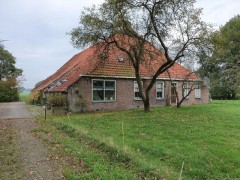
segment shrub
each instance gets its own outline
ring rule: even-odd
[[[52,94],[48,94],[46,95],[47,103],[48,104],[52,106],[62,106],[67,104],[67,96],[65,94],[59,93],[50,93]]]
[[[32,91],[29,97],[29,103],[32,104],[36,104],[34,105],[38,104],[41,104],[42,93],[40,91],[34,90],[36,91]]]
[[[87,106],[87,102],[80,93],[79,95],[78,93],[78,98],[76,100],[74,105],[77,107],[81,107],[81,109],[85,108]]]
[[[19,90],[18,90],[16,78],[12,77],[13,78],[8,78],[4,81],[0,81],[0,102],[9,102],[18,101],[19,99]]]

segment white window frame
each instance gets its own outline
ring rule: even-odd
[[[164,81],[156,81],[156,98],[157,100],[161,100],[164,99],[164,84],[165,86]],[[158,89],[157,85],[161,83],[162,85],[162,91],[158,91]],[[162,92],[162,97],[158,97],[157,94],[158,92]]]
[[[195,90],[195,98],[197,99],[201,99],[201,85],[196,85]],[[198,88],[197,89],[197,87],[198,87]]]
[[[116,101],[116,80],[112,80],[98,79],[92,79],[92,102],[112,102]],[[93,84],[94,81],[103,81],[103,95],[104,99],[102,100],[94,100],[94,96],[93,92],[97,89],[94,89]],[[105,97],[105,91],[109,89],[106,89],[105,84],[105,82],[114,82],[114,95],[115,99],[111,100],[106,100]]]
[[[188,87],[189,83],[187,82],[183,82],[183,84],[182,88],[184,89],[182,89],[183,91],[184,98],[189,92],[189,85]],[[187,96],[186,98],[187,100],[189,96]],[[186,87],[183,85],[186,84]]]
[[[135,92],[139,92],[139,89],[137,81],[134,81],[134,100],[141,100],[143,99],[139,97],[135,97]],[[141,81],[141,82],[143,86],[143,81]],[[138,89],[138,91],[135,90]]]

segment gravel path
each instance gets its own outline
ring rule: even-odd
[[[32,118],[32,117],[28,111],[27,112],[25,103],[21,102],[14,102],[12,103],[0,103],[0,120],[3,119],[12,119],[17,118],[15,119],[23,118],[21,119],[26,118]]]
[[[21,158],[22,168],[27,176],[23,179],[46,180],[56,180],[65,179],[61,174],[55,165],[47,158],[48,156],[46,147],[44,147],[43,143],[31,133],[31,130],[38,127],[38,125],[26,109],[26,105],[23,103],[18,102],[14,103],[0,103],[0,124],[4,123],[11,127],[15,131],[17,138],[17,144],[20,148],[21,152]]]

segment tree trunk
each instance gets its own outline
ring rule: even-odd
[[[149,112],[150,110],[150,106],[149,99],[147,99],[143,102],[144,104],[144,112]]]
[[[145,99],[143,99],[144,107],[144,112],[149,112],[150,110],[150,103],[149,96],[149,92],[150,91],[146,90],[145,95]]]
[[[178,102],[177,104],[177,108],[180,108],[181,106],[181,102]]]

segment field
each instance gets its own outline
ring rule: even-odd
[[[16,134],[12,128],[11,127],[11,120],[2,120],[1,118],[0,123],[0,172],[0,179],[21,179],[24,177],[22,172],[21,165],[20,155],[20,151],[17,145],[16,138],[17,140]]]
[[[182,179],[240,179],[240,101],[216,101],[207,105],[202,105],[184,106],[179,109],[175,107],[168,107],[152,108],[150,113],[144,113],[142,109],[129,110],[125,111],[101,112],[90,113],[57,117],[48,116],[47,121],[40,119],[39,120],[43,128],[36,129],[36,133],[51,145],[52,149],[50,157],[58,159],[59,163],[64,163],[63,167],[64,175],[69,179],[138,179],[142,178],[151,179]]]
[[[19,94],[19,100],[23,102],[28,102],[28,100],[30,93],[28,92],[23,92]]]

